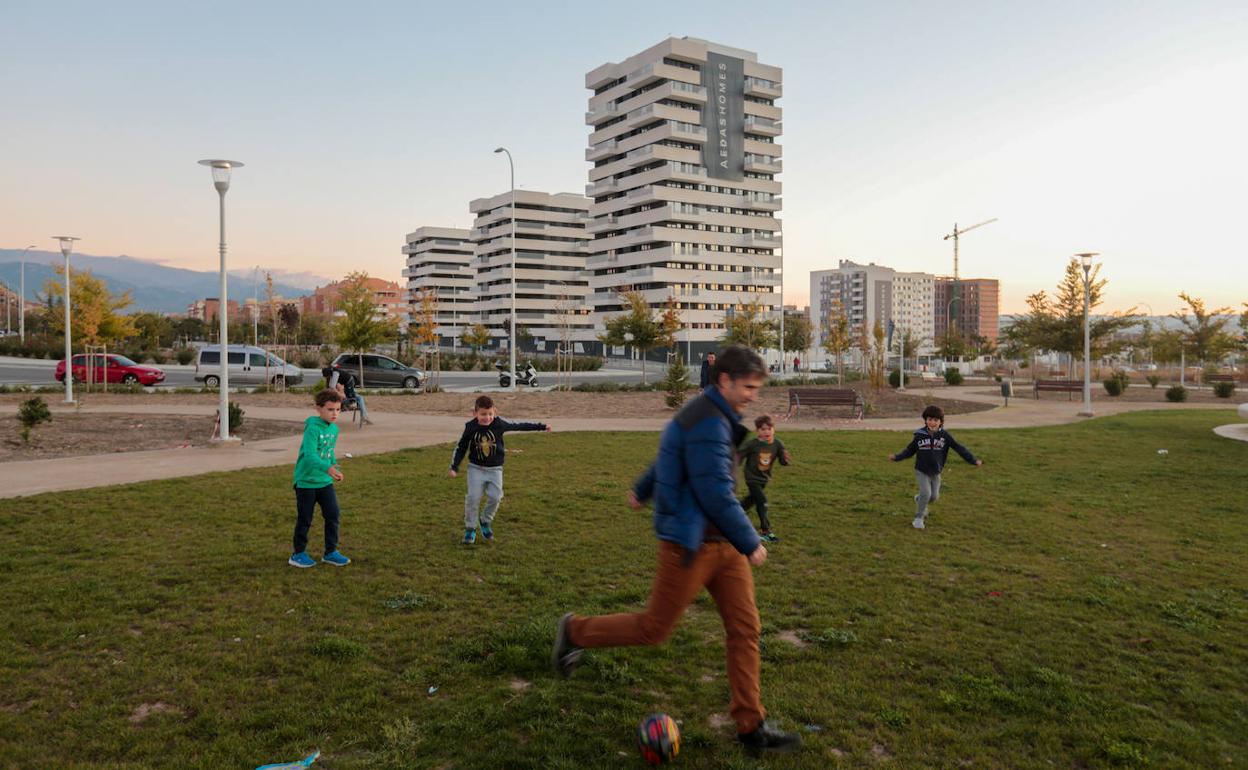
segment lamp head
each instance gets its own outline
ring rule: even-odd
[[[212,174],[215,187],[219,193],[224,194],[229,188],[231,176],[231,172],[233,168],[241,168],[244,164],[240,162],[236,161],[216,159],[199,160],[199,164],[207,166],[212,169]]]
[[[1093,257],[1098,256],[1098,253],[1080,253],[1076,255],[1080,260],[1082,266],[1085,271],[1089,270],[1091,266]]]
[[[497,147],[493,152],[497,154],[497,153],[501,153],[506,151],[504,147]]]
[[[53,239],[59,241],[60,248],[62,253],[65,258],[68,258],[73,248],[73,242],[81,238],[70,236],[52,236]]]

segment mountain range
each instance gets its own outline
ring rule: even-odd
[[[130,292],[133,303],[127,311],[149,311],[165,313],[184,313],[191,302],[219,295],[219,276],[217,272],[198,271],[167,266],[158,262],[126,256],[99,256],[84,254],[72,254],[71,265],[75,270],[89,270],[95,277],[103,279],[112,293]],[[58,252],[32,250],[26,253],[25,296],[29,301],[44,294],[43,288],[46,281],[57,278],[52,266],[62,264],[64,257]],[[21,250],[0,248],[0,281],[17,291],[19,287]],[[274,293],[289,299],[311,293],[305,283],[314,282],[317,276],[305,273],[290,274],[292,281],[284,282],[275,274]],[[227,272],[228,296],[240,302],[253,295],[254,282],[250,271]],[[265,289],[261,275],[260,296],[263,301]],[[319,284],[327,283],[329,279],[320,279]]]

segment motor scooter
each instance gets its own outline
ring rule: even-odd
[[[518,368],[515,374],[517,384],[533,387],[538,386],[537,373],[531,362],[527,362],[523,368]],[[511,383],[506,364],[500,362],[495,364],[495,368],[499,371],[499,381],[500,387],[510,387]]]

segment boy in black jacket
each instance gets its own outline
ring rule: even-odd
[[[476,399],[472,420],[468,421],[451,459],[449,477],[457,477],[458,466],[467,453],[469,460],[464,519],[465,532],[461,542],[466,545],[475,543],[479,509],[482,496],[486,497],[486,505],[479,515],[481,534],[486,541],[492,541],[494,537],[491,526],[503,495],[503,465],[505,457],[503,434],[509,431],[551,431],[550,426],[543,423],[512,423],[498,417],[493,400],[488,396],[482,395]]]
[[[768,512],[768,502],[765,492],[766,485],[770,480],[775,461],[787,466],[791,457],[781,442],[774,435],[774,423],[770,415],[761,415],[755,421],[757,437],[748,441],[739,448],[738,453],[744,469],[744,476],[749,494],[741,502],[743,509],[747,511],[753,506],[757,507],[760,524],[759,535],[764,542],[778,542],[779,538],[772,532]]]
[[[917,506],[916,516],[912,524],[915,529],[924,529],[928,503],[938,500],[941,483],[941,474],[950,448],[954,449],[966,462],[976,466],[982,466],[983,462],[975,457],[970,451],[961,445],[943,428],[944,418],[943,411],[935,405],[929,405],[922,413],[925,423],[925,427],[915,431],[910,444],[900,453],[888,456],[891,461],[900,461],[915,455],[915,474],[919,490],[915,498]]]

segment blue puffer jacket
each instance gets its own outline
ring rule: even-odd
[[[750,555],[760,544],[760,539],[735,495],[735,448],[748,431],[716,387],[712,386],[685,406],[662,431],[658,458],[634,485],[634,492],[640,501],[654,500],[654,528],[659,539],[679,544],[692,553],[700,548],[708,524],[712,524],[741,554]]]

